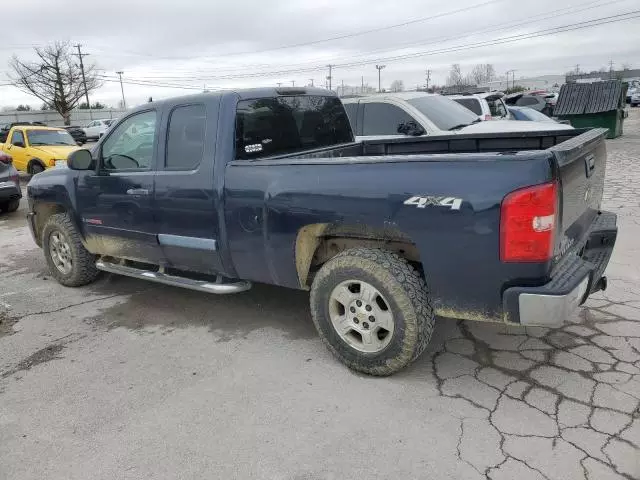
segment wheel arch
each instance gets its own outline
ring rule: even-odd
[[[49,218],[53,215],[68,212],[68,210],[63,204],[52,202],[38,202],[33,205],[32,211],[36,214],[34,217],[34,233],[36,242],[41,248],[42,244],[42,233],[44,226]]]
[[[34,157],[27,162],[27,172],[31,174],[31,167],[36,164],[37,164],[41,165],[43,169],[47,169],[45,164],[40,158]]]
[[[295,261],[300,287],[308,289],[312,282],[314,274],[323,264],[343,251],[352,248],[360,247],[384,249],[395,253],[416,266],[423,276],[420,257],[417,246],[410,236],[396,228],[392,227],[381,228],[364,224],[341,224],[317,223],[307,225],[299,229],[296,239],[295,248]]]

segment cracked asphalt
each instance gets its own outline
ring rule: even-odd
[[[371,378],[352,373],[334,360],[318,340],[309,317],[307,293],[260,285],[243,295],[219,297],[108,275],[89,287],[69,290],[50,279],[40,250],[33,244],[24,220],[25,205],[15,214],[0,217],[0,479],[162,479],[247,478],[311,480],[330,479],[601,479],[640,479],[640,242],[640,109],[632,109],[625,125],[625,137],[607,142],[609,155],[604,207],[619,214],[620,234],[608,271],[609,290],[592,296],[561,329],[521,328],[440,319],[428,350],[413,366],[390,378]]]

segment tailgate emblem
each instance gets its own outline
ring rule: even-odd
[[[590,154],[584,157],[585,163],[586,177],[589,178],[593,173],[595,169],[595,156],[594,154]]]

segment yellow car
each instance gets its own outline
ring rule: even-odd
[[[13,126],[7,135],[6,143],[0,145],[0,151],[4,151],[13,157],[13,163],[16,169],[32,174],[41,172],[48,168],[66,165],[66,160],[70,153],[79,149],[73,137],[64,129],[38,126]]]

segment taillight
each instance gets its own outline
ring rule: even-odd
[[[484,119],[487,120],[492,120],[492,115],[488,114],[485,114]]]
[[[500,257],[503,262],[541,262],[550,260],[552,258],[557,217],[558,191],[557,183],[553,182],[520,189],[510,193],[504,199],[501,206],[500,235]]]

